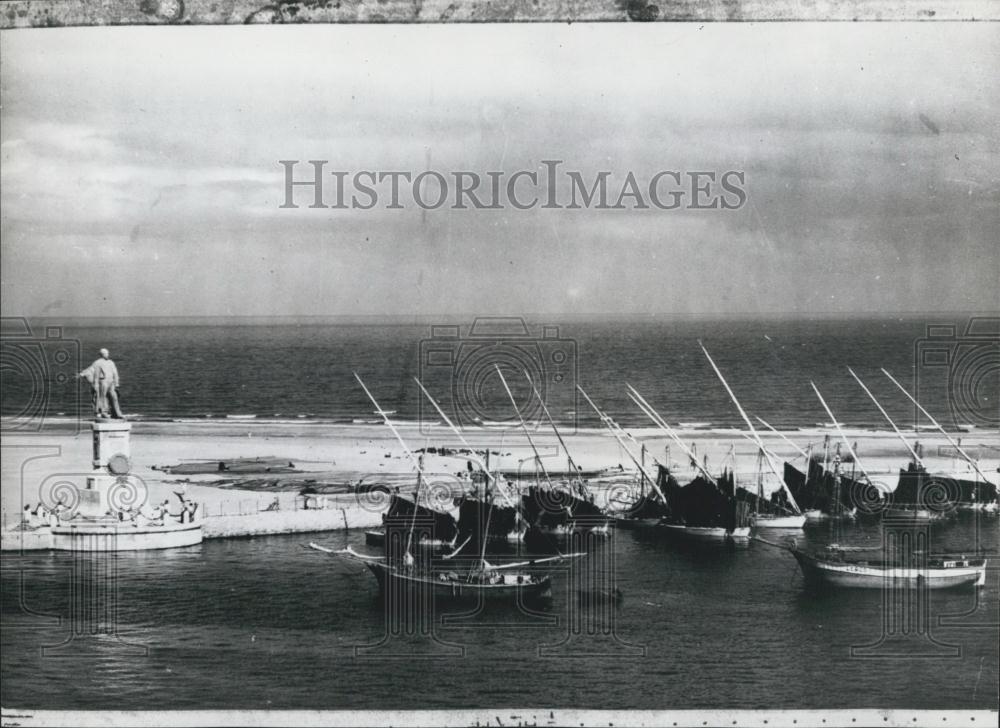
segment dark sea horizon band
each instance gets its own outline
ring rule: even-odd
[[[898,426],[918,430],[931,425],[881,373],[883,367],[898,377],[945,428],[954,431],[989,431],[1000,427],[1000,337],[969,334],[969,321],[996,321],[962,315],[949,317],[716,320],[697,317],[647,320],[549,318],[500,320],[519,322],[523,330],[476,329],[483,319],[452,317],[439,323],[322,323],[186,324],[117,320],[100,325],[53,319],[25,321],[27,334],[8,335],[7,318],[1,346],[5,367],[0,406],[6,432],[18,417],[50,426],[87,415],[90,405],[83,387],[72,377],[106,347],[126,375],[119,390],[125,412],[139,421],[243,421],[375,425],[380,421],[352,375],[358,372],[393,419],[431,427],[443,421],[420,394],[415,378],[421,381],[455,423],[466,428],[515,426],[515,416],[492,368],[503,367],[528,421],[542,420],[542,413],[532,400],[525,372],[539,387],[551,415],[561,426],[598,429],[602,422],[579,394],[580,385],[603,410],[627,427],[652,425],[626,395],[626,383],[638,388],[667,421],[683,428],[707,431],[742,427],[742,420],[698,348],[699,339],[709,348],[747,411],[783,430],[800,430],[833,426],[809,385],[815,381],[842,426],[883,431],[889,425],[847,372],[849,366],[869,385]]]

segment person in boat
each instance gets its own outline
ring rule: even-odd
[[[91,386],[94,415],[96,419],[106,419],[110,417],[116,419],[124,419],[121,411],[117,391],[120,384],[119,374],[115,363],[111,360],[108,349],[102,348],[99,352],[99,357],[88,367],[77,374],[77,378],[85,378]]]
[[[165,499],[154,511],[154,520],[158,521],[161,525],[166,525],[167,519],[173,517],[169,511],[169,502]]]
[[[68,520],[71,514],[67,513],[71,510],[61,498],[49,512],[49,521],[51,526],[58,526],[64,519]]]

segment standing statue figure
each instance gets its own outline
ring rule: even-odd
[[[94,413],[95,419],[108,419],[110,406],[110,416],[116,419],[123,419],[117,395],[117,389],[119,385],[119,375],[115,363],[111,360],[107,349],[103,348],[99,351],[100,357],[76,376],[86,378],[92,389]]]

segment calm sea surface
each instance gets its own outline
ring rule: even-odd
[[[461,323],[454,326],[355,324],[186,325],[117,324],[91,328],[63,322],[60,340],[45,339],[45,322],[35,322],[32,340],[5,337],[2,406],[4,417],[37,410],[41,392],[46,415],[71,415],[90,404],[84,384],[62,378],[91,362],[100,346],[109,348],[122,374],[120,394],[126,413],[149,419],[247,417],[307,420],[374,421],[373,408],[351,373],[359,373],[385,410],[395,410],[397,419],[440,420],[420,395],[413,377],[419,377],[451,418],[463,424],[512,420],[514,412],[494,370],[499,363],[527,418],[542,417],[523,372],[529,372],[557,422],[597,427],[601,424],[574,387],[580,383],[600,406],[624,424],[647,424],[625,393],[625,381],[635,385],[670,422],[709,424],[716,427],[742,423],[697,344],[702,339],[747,409],[781,427],[811,427],[829,421],[808,383],[814,379],[838,419],[852,426],[886,427],[884,420],[846,370],[851,365],[901,423],[913,424],[913,407],[878,370],[884,366],[920,397],[923,404],[941,421],[997,428],[1000,423],[1000,330],[991,322],[992,338],[967,335],[968,316],[948,319],[822,320],[696,320],[573,322],[528,321],[524,330],[514,322]]]
[[[92,556],[77,565],[69,552],[3,556],[2,703],[10,708],[398,708],[550,706],[603,708],[820,707],[997,708],[1000,581],[992,569],[984,590],[932,593],[927,611],[907,610],[908,623],[890,615],[878,590],[823,595],[809,592],[791,555],[758,542],[744,549],[690,549],[638,532],[622,531],[581,560],[579,568],[607,574],[610,555],[624,600],[617,608],[579,602],[572,574],[556,572],[553,604],[539,615],[501,606],[445,624],[437,613],[431,637],[387,637],[387,618],[373,578],[364,568],[301,548],[313,538],[332,547],[363,542],[359,533],[209,541],[192,549],[117,555],[117,637],[86,637],[90,622],[73,622],[91,584]],[[918,393],[930,411],[952,425],[956,412],[965,423],[995,428],[998,391],[995,341],[965,337],[966,320],[956,317],[954,335],[927,340],[928,320],[558,322],[558,331],[531,327],[528,336],[433,329],[427,325],[336,325],[62,326],[62,340],[5,340],[2,406],[5,417],[36,407],[42,392],[46,415],[72,416],[84,392],[58,376],[89,363],[100,346],[109,348],[122,373],[121,395],[126,412],[151,420],[251,416],[270,419],[374,422],[372,407],[352,376],[356,370],[395,419],[438,418],[422,407],[413,377],[419,376],[452,417],[464,423],[510,420],[512,412],[493,368],[502,366],[527,416],[537,416],[522,371],[530,371],[555,417],[566,425],[599,426],[573,389],[577,382],[623,424],[645,423],[623,392],[628,380],[671,421],[717,427],[738,424],[738,415],[696,345],[702,339],[748,410],[783,428],[811,427],[828,419],[808,384],[814,379],[839,420],[853,426],[886,428],[877,411],[845,370],[850,365],[866,380],[892,415],[912,425],[912,409],[878,371],[885,366]],[[973,551],[977,520],[969,515],[932,528],[934,550]],[[836,535],[826,525],[805,531],[804,540],[879,545],[878,526],[856,525]],[[999,551],[997,518],[980,523],[981,546],[992,555]],[[898,633],[876,647],[887,630]],[[925,350],[951,352],[924,358]]]
[[[905,611],[909,623],[887,617],[880,590],[818,594],[807,591],[792,556],[759,542],[738,550],[685,548],[630,530],[599,547],[579,567],[606,562],[607,550],[614,550],[618,585],[626,597],[616,609],[580,603],[565,574],[557,574],[552,606],[538,616],[500,605],[444,626],[438,613],[432,638],[387,637],[387,621],[374,579],[363,567],[300,548],[308,537],[337,548],[345,541],[344,533],[212,541],[188,549],[118,555],[118,639],[79,637],[59,648],[71,635],[70,589],[73,556],[67,552],[3,558],[2,701],[7,708],[412,708],[549,706],[602,708],[771,707],[998,708],[998,573],[991,570],[985,590],[932,593],[923,626],[915,608]],[[973,547],[974,517],[968,516],[932,531],[934,549],[961,550]],[[878,543],[877,527],[853,527],[838,536],[842,543]],[[984,546],[997,553],[997,520],[986,522]],[[889,626],[899,638],[852,655],[852,648],[877,645]],[[819,543],[830,537],[828,525],[807,532],[805,538]],[[349,533],[346,540],[360,546],[361,533]],[[578,635],[569,630],[574,619],[584,626]],[[601,636],[601,627],[617,637]]]

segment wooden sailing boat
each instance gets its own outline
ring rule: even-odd
[[[951,487],[955,500],[954,505],[962,509],[996,512],[1000,507],[997,484],[991,481],[981,469],[979,465],[962,447],[960,441],[956,442],[929,412],[886,370],[880,370],[888,377],[947,440],[972,469],[978,477],[974,480],[953,477],[949,475],[929,475],[914,448],[909,448],[914,457],[908,472],[900,471],[900,486],[904,485],[904,478],[923,476],[928,482],[921,484],[925,487],[934,487],[935,483],[944,488]],[[897,434],[906,442],[897,428]]]
[[[828,516],[822,509],[828,499],[820,499],[818,484],[822,482],[823,469],[819,467],[819,472],[813,478],[813,459],[811,443],[804,449],[795,443],[786,436],[757,415],[757,420],[793,448],[803,457],[805,465],[805,472],[799,471],[789,460],[785,459],[782,478],[783,481],[796,500],[807,522],[825,520]],[[828,447],[828,438],[824,438],[824,446]]]
[[[884,511],[884,516],[895,520],[906,519],[917,521],[927,521],[938,520],[944,517],[943,511],[928,507],[927,490],[933,487],[933,479],[928,473],[918,452],[919,444],[913,447],[904,436],[870,390],[851,368],[847,368],[849,372],[872,401],[912,456],[912,460],[905,469],[900,470],[897,486],[892,495],[892,505]]]
[[[750,537],[751,523],[748,503],[736,499],[734,483],[731,475],[725,473],[718,479],[712,476],[666,422],[633,386],[627,385],[629,396],[656,425],[665,431],[690,459],[700,473],[692,482],[681,488],[671,476],[668,469],[661,466],[657,485],[666,497],[669,515],[657,524],[657,529],[665,534],[689,540],[740,543],[747,543]]]
[[[841,425],[832,412],[815,384],[810,382],[811,386],[851,457],[852,473],[854,469],[860,471],[861,479],[854,477],[847,479],[849,489],[845,491],[839,470],[840,458],[840,449],[838,445],[835,455],[836,470],[833,480],[835,486],[829,512],[830,517],[839,518],[854,518],[858,511],[858,506],[863,505],[868,512],[878,512],[881,508],[881,504],[889,495],[886,488],[873,482],[860,460],[856,448],[852,446],[845,434]],[[824,463],[824,474],[826,468]]]
[[[417,539],[417,545],[423,547],[453,549],[459,535],[458,523],[451,513],[434,508],[428,503],[421,504],[417,496],[421,491],[422,472],[418,471],[418,480],[413,500],[396,493],[392,494],[388,508],[382,520],[417,517],[431,520],[433,524],[431,534],[420,534]],[[381,546],[385,544],[385,528],[365,531],[366,545]]]
[[[806,521],[806,516],[799,509],[790,493],[784,500],[776,496],[785,495],[787,487],[783,479],[775,475],[780,484],[779,489],[774,491],[770,497],[766,494],[764,486],[765,475],[764,468],[764,462],[771,454],[762,447],[758,449],[756,469],[757,481],[757,490],[754,505],[753,518],[754,526],[760,529],[786,529],[801,530]]]
[[[924,563],[909,563],[848,556],[843,549],[834,545],[822,551],[811,551],[794,546],[789,549],[798,562],[807,582],[816,585],[849,588],[883,589],[889,586],[916,587],[921,586],[931,589],[942,589],[985,585],[987,559],[971,559],[964,556],[947,556],[929,559]]]
[[[464,570],[457,564],[453,567],[444,566],[433,570],[419,570],[387,561],[381,557],[359,553],[349,547],[339,550],[332,550],[311,542],[309,548],[332,555],[342,555],[364,564],[376,578],[381,594],[411,590],[430,595],[435,598],[449,600],[492,600],[541,599],[551,596],[551,574],[539,573],[535,568],[543,564],[577,557],[583,554],[569,554],[504,564],[492,564],[482,558],[471,568]]]
[[[754,525],[763,528],[782,528],[801,529],[805,522],[805,517],[802,513],[792,493],[788,488],[763,443],[755,428],[719,369],[705,347],[699,340],[699,345],[749,429],[753,439],[758,447],[758,491],[754,506]],[[777,511],[777,503],[769,510],[762,513],[759,507],[764,498],[763,485],[763,464],[765,460],[786,494],[786,504],[781,508],[784,512]]]
[[[639,493],[637,498],[622,503],[618,510],[609,512],[617,527],[633,528],[653,526],[669,514],[665,496],[656,483],[656,479],[647,469],[645,463],[646,448],[644,444],[640,444],[608,415],[600,410],[579,384],[577,388],[602,421],[637,468],[639,480]],[[626,438],[641,448],[638,460],[625,442]],[[654,457],[654,463],[660,464]],[[647,481],[650,487],[647,492]],[[609,509],[613,507],[609,502]]]
[[[570,472],[574,474],[576,481],[570,494],[575,500],[568,505],[568,511],[572,520],[568,526],[569,530],[585,530],[592,534],[607,535],[610,531],[610,519],[596,504],[596,497],[587,486],[582,477],[582,470],[573,459],[566,444],[541,395],[525,371],[530,386],[540,405],[558,441],[566,455]],[[507,388],[508,394],[512,393]]]
[[[552,483],[514,397],[500,368],[496,366],[497,373],[509,398],[521,428],[533,452],[536,465],[545,480],[545,485],[537,484],[529,487],[522,497],[522,509],[529,528],[526,538],[535,534],[549,538],[553,536],[564,536],[580,531],[608,534],[609,520],[596,504],[593,496],[588,494],[583,486],[582,479],[578,479],[575,492],[570,486],[561,484],[557,486]],[[556,429],[556,434],[565,449],[561,436]],[[548,416],[548,411],[543,401],[542,406]],[[570,469],[576,469],[574,464]]]
[[[520,508],[497,477],[489,471],[489,448],[486,449],[486,462],[479,459],[477,453],[417,377],[413,377],[419,388],[458,439],[471,454],[469,459],[479,466],[483,482],[483,494],[479,495],[478,490],[463,495],[459,503],[458,539],[468,541],[470,547],[478,551],[484,540],[491,546],[503,546],[523,541],[526,525]],[[497,495],[503,503],[498,503]]]
[[[309,548],[333,555],[341,555],[363,563],[376,577],[381,594],[411,591],[451,600],[482,599],[501,599],[543,597],[550,593],[551,576],[534,571],[536,565],[583,556],[578,553],[497,565],[492,564],[485,559],[485,543],[477,559],[464,570],[460,561],[452,561],[457,551],[440,559],[438,564],[418,565],[413,555],[416,514],[414,513],[406,540],[402,558],[395,558],[388,552],[382,557],[362,554],[349,547],[335,551],[310,542]],[[417,470],[422,474],[422,465],[406,444],[356,372],[355,377]],[[414,497],[419,501],[419,491]],[[421,482],[418,478],[418,490]]]

